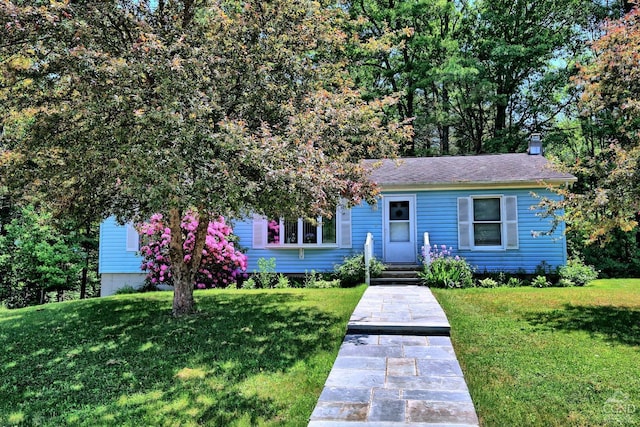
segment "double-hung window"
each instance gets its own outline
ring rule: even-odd
[[[517,200],[516,196],[501,196],[483,195],[458,198],[458,227],[459,249],[482,250],[518,249]]]

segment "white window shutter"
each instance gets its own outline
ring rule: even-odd
[[[504,198],[505,204],[505,218],[506,240],[506,249],[518,249],[519,245],[518,234],[518,215],[517,196],[507,196]]]
[[[139,249],[139,234],[132,223],[127,223],[125,227],[126,231],[126,252],[137,252]]]
[[[461,197],[457,199],[458,201],[458,250],[466,250],[471,249],[471,243],[472,239],[471,234],[471,215],[470,211],[471,207],[471,199],[468,197]]]
[[[253,226],[252,247],[255,249],[261,249],[266,247],[267,233],[266,226],[267,228],[267,219],[263,216],[255,214],[253,217]]]
[[[343,248],[352,248],[352,230],[351,213],[351,209],[344,206],[340,206],[338,210],[338,216],[337,227],[339,227],[340,236],[339,241],[339,246]]]

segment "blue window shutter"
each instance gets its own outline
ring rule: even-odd
[[[342,248],[352,248],[352,228],[351,213],[351,209],[341,205],[338,209],[338,220],[336,226],[339,227],[340,238],[339,239],[339,246]]]
[[[125,225],[126,233],[126,252],[137,252],[139,249],[139,234],[132,223],[128,223]]]
[[[471,232],[472,228],[470,211],[471,207],[471,199],[468,197],[461,197],[457,199],[458,205],[458,250],[467,250],[471,249],[471,243],[472,239]]]
[[[518,249],[519,245],[518,234],[518,221],[517,200],[517,196],[507,196],[504,198],[505,204],[505,219],[506,241],[506,249]]]
[[[253,217],[253,226],[252,247],[255,249],[261,249],[266,247],[266,238],[267,230],[266,232],[267,221],[265,217],[260,215],[255,214]]]

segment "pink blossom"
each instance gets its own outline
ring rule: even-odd
[[[232,228],[225,224],[222,216],[216,221],[209,222],[203,255],[196,282],[198,288],[225,286],[235,283],[236,279],[247,267],[247,256],[236,249],[233,241]],[[141,269],[147,272],[147,278],[154,284],[161,282],[170,282],[171,277],[168,250],[171,237],[170,229],[163,224],[161,215],[157,214],[152,216],[149,222],[138,225],[138,230],[148,236],[149,243],[141,248],[144,259],[141,265]],[[184,216],[181,226],[185,235],[183,246],[185,253],[183,260],[187,263],[191,261],[193,250],[195,246],[195,231],[198,225],[197,216],[190,212]]]

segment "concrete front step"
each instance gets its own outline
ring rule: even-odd
[[[380,277],[374,278],[371,279],[371,285],[417,285],[421,284],[421,280],[418,275],[418,272],[423,268],[419,265],[407,264],[387,264]]]
[[[444,312],[427,287],[419,286],[405,285],[401,286],[377,286],[368,288],[353,313],[347,327],[347,334],[373,334],[396,335],[435,336],[449,336],[450,326]]]
[[[414,278],[418,277],[418,272],[416,271],[402,270],[385,270],[381,273],[380,277],[385,278]]]
[[[388,285],[406,286],[407,285],[420,285],[422,282],[421,278],[415,277],[408,278],[404,277],[380,277],[378,278],[372,278],[370,282],[371,286]]]
[[[422,266],[418,264],[385,264],[385,271],[418,271],[422,270]]]

